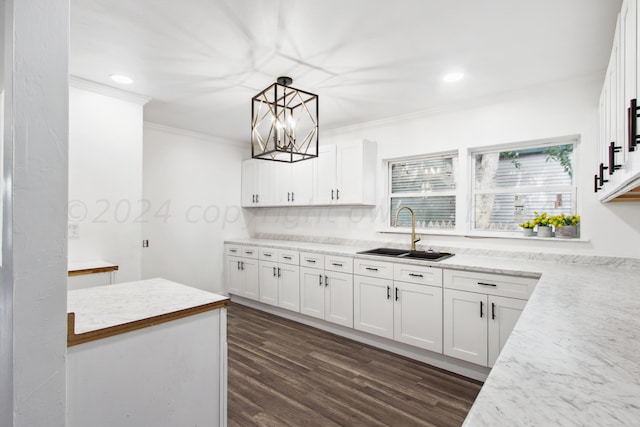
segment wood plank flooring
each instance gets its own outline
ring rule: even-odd
[[[460,426],[480,389],[481,383],[378,349],[276,316],[233,303],[228,310],[228,427],[244,426]]]

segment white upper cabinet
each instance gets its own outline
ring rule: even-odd
[[[375,142],[362,140],[320,147],[319,154],[314,172],[314,205],[375,205],[375,193],[377,152]]]
[[[242,162],[242,207],[350,205],[375,205],[376,161],[377,163],[376,142],[362,140],[335,145],[320,146],[318,158],[297,162],[292,164],[251,159]]]
[[[638,129],[637,105],[638,77],[640,56],[638,52],[640,34],[638,30],[639,14],[637,0],[624,0],[618,19],[609,63],[601,95],[599,108],[598,159],[602,166],[596,164],[594,180],[594,188],[601,201],[640,201],[640,146],[636,148]]]

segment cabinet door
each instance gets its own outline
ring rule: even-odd
[[[488,296],[488,303],[489,301],[487,313],[489,325],[488,330],[488,366],[492,368],[521,314],[526,304],[526,301],[517,299],[493,296]]]
[[[258,193],[257,182],[257,171],[258,167],[257,160],[246,160],[242,162],[241,169],[241,205],[244,207],[249,207],[256,206],[256,194]]]
[[[362,331],[381,336],[386,338],[393,339],[393,301],[391,297],[393,284],[392,280],[361,276],[356,275],[354,278],[354,328]]]
[[[353,327],[353,274],[325,271],[325,320],[348,327]]]
[[[315,205],[326,205],[336,203],[336,145],[319,146],[319,157],[313,160],[314,169],[313,171],[314,193],[313,199]]]
[[[243,275],[241,267],[242,258],[228,255],[225,268],[226,274],[226,288],[228,293],[237,295],[241,295],[244,293],[243,280]]]
[[[264,303],[277,306],[278,304],[278,264],[270,261],[259,261],[259,300]]]
[[[242,294],[244,297],[256,300],[259,300],[259,277],[258,260],[254,259],[242,258],[242,265],[243,283],[244,291]]]
[[[362,142],[354,143],[339,144],[337,147],[336,160],[336,170],[337,204],[347,204],[362,203],[364,182],[363,184],[363,155]]]
[[[305,267],[300,267],[300,313],[314,317],[324,319],[325,315],[324,310],[324,271],[322,270]]]
[[[292,169],[290,186],[291,190],[291,204],[306,206],[313,204],[313,197],[314,181],[313,179],[314,163],[317,159],[297,162],[292,165]]]
[[[487,365],[487,295],[448,289],[444,289],[444,305],[443,346],[444,354],[484,366]]]
[[[394,298],[395,302],[394,313],[394,340],[436,352],[442,353],[442,288],[438,287],[399,282],[394,282],[395,286]]]
[[[261,206],[273,206],[277,205],[277,191],[276,187],[277,175],[277,167],[282,165],[276,162],[261,160],[254,160],[258,163],[256,179],[257,193],[258,198],[256,205]]]
[[[292,188],[292,165],[287,163],[275,163],[272,168],[272,172],[274,175],[274,204],[281,206],[286,206],[292,204],[291,198]]]
[[[278,294],[279,301],[278,303],[279,307],[297,312],[300,312],[300,267],[292,265],[282,264],[279,265],[280,271]]]
[[[620,14],[620,40],[621,80],[621,108],[623,128],[623,134],[619,145],[623,146],[622,153],[625,153],[624,157],[626,157],[627,149],[629,143],[627,129],[628,129],[629,117],[627,111],[630,105],[630,100],[636,98],[636,93],[637,77],[636,72],[637,62],[637,0],[624,0]]]

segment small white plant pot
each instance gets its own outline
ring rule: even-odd
[[[549,226],[538,226],[538,230],[537,235],[539,237],[548,238],[552,237],[552,228]]]
[[[535,234],[533,234],[533,229],[531,228],[524,228],[523,231],[523,236],[527,237],[531,237]]]
[[[567,225],[560,227],[556,227],[556,231],[555,233],[557,238],[568,238],[568,239],[577,237],[577,227],[574,225]]]

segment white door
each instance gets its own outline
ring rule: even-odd
[[[325,320],[348,327],[353,327],[353,275],[347,273],[331,272],[327,271],[325,274]]]
[[[324,319],[325,315],[324,310],[324,270],[315,269],[306,267],[300,267],[300,313],[314,317]]]
[[[274,174],[274,203],[280,206],[284,206],[292,204],[292,192],[293,184],[292,186],[293,174],[293,164],[274,162],[272,169],[272,173]]]
[[[362,331],[381,336],[386,338],[393,339],[393,300],[391,296],[392,292],[393,284],[392,280],[354,275],[354,328]]]
[[[249,207],[256,206],[256,197],[258,190],[256,183],[257,171],[258,166],[257,164],[258,160],[246,160],[242,162],[241,169],[241,205],[244,207]]]
[[[314,190],[315,192],[313,198],[315,204],[326,205],[336,203],[336,145],[319,146],[319,148],[319,154],[318,158],[314,160],[313,166],[315,167],[313,171]]]
[[[280,272],[278,293],[279,301],[279,307],[297,312],[300,312],[300,267],[291,265],[279,264]]]
[[[262,206],[272,206],[277,205],[277,191],[276,187],[277,171],[276,167],[281,166],[281,165],[274,161],[256,160],[258,163],[256,179],[257,193],[257,205]]]
[[[338,204],[345,204],[362,203],[363,199],[363,146],[362,141],[342,144],[337,145],[336,162],[336,182],[337,190],[336,195]]]
[[[444,354],[481,365],[487,366],[487,296],[483,294],[445,289],[443,298],[444,308],[443,348]]]
[[[488,308],[487,313],[489,325],[488,330],[488,366],[492,368],[519,318],[526,304],[526,301],[517,299],[493,296],[488,296]]]
[[[244,291],[242,294],[244,297],[256,300],[259,300],[259,279],[258,260],[254,259],[242,258],[242,268]]]
[[[394,340],[436,352],[442,353],[442,288],[431,286],[400,282],[394,282],[395,286],[394,298],[395,302],[394,313]]]
[[[266,261],[259,261],[259,300],[264,303],[277,306],[278,304],[278,265],[276,262]]]
[[[243,275],[241,267],[242,258],[238,257],[228,256],[226,264],[226,288],[228,293],[238,295],[242,295],[244,291],[243,282]]]
[[[313,178],[314,164],[318,159],[313,159],[311,160],[306,160],[294,163],[292,166],[291,185],[291,203],[295,205],[302,205],[304,206],[313,204],[313,194],[314,182]]]

